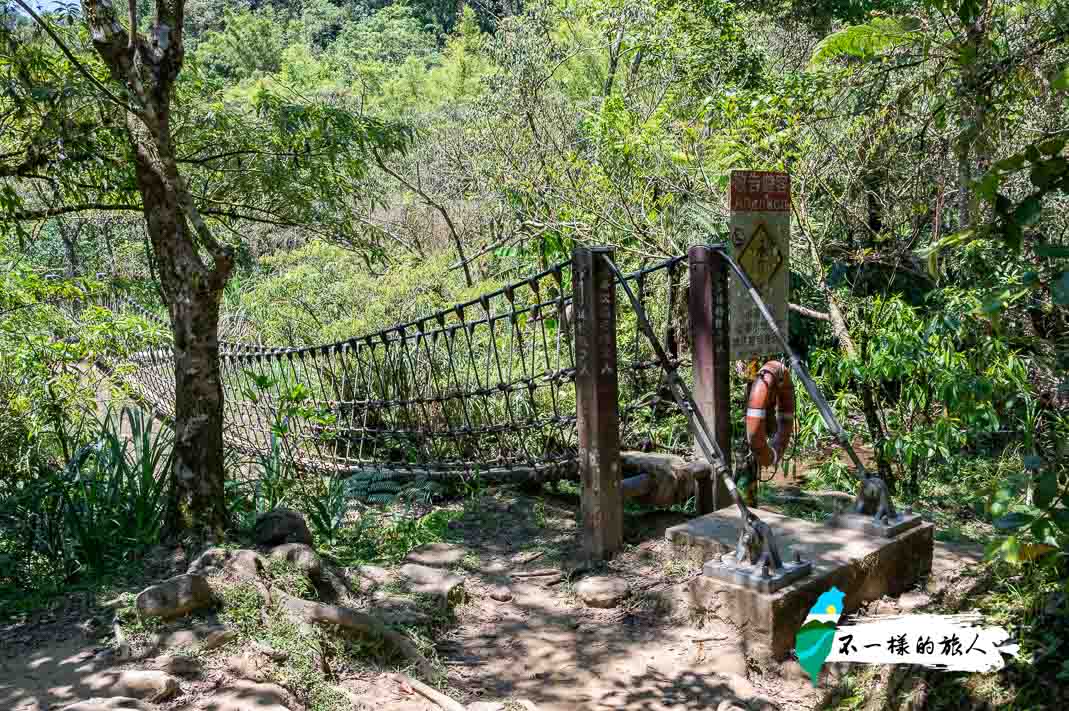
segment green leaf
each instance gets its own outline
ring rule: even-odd
[[[1052,288],[1053,300],[1056,305],[1064,306],[1069,305],[1069,270],[1061,273],[1060,277],[1052,283]]]
[[[1026,159],[1022,153],[1018,153],[998,161],[993,164],[992,169],[999,172],[1005,173],[1014,172],[1021,169],[1026,164]]]
[[[1043,153],[1047,155],[1053,156],[1061,152],[1065,145],[1066,145],[1067,139],[1063,138],[1051,138],[1037,143],[1037,148]]]
[[[1013,512],[994,520],[993,525],[998,529],[1004,531],[1016,530],[1030,524],[1035,518],[1018,512]]]
[[[1034,494],[1034,502],[1037,507],[1045,509],[1053,502],[1058,492],[1058,487],[1057,472],[1051,469],[1041,475],[1037,484]]]
[[[981,11],[981,4],[980,0],[962,0],[958,7],[957,14],[959,18],[964,25],[969,25],[973,23],[979,15]]]
[[[1065,90],[1069,89],[1069,67],[1066,67],[1057,72],[1051,79],[1051,87],[1055,90]]]
[[[1053,245],[1037,245],[1034,250],[1037,256],[1055,259],[1062,259],[1069,258],[1069,246]]]
[[[1042,458],[1036,455],[1028,455],[1023,458],[1022,462],[1025,469],[1031,471],[1038,471],[1042,466],[1043,462]]]
[[[1013,216],[1014,222],[1023,227],[1035,224],[1039,219],[1042,212],[1042,201],[1040,195],[1033,194],[1020,203],[1015,210]]]
[[[826,37],[819,43],[811,59],[811,65],[818,65],[831,60],[844,57],[869,58],[897,45],[912,42],[918,35],[919,20],[911,17],[899,18],[878,17],[868,23],[845,28]]]

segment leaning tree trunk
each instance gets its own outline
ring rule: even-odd
[[[175,370],[175,435],[173,481],[174,486],[169,528],[174,532],[197,527],[202,534],[220,534],[228,523],[224,494],[223,439],[223,394],[219,357],[218,327],[219,321],[219,292],[187,283],[180,289],[170,308],[174,340]]]

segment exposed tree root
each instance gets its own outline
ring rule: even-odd
[[[397,681],[409,686],[414,690],[446,711],[465,711],[465,706],[425,684],[403,673],[397,673],[393,675]]]
[[[417,667],[421,676],[428,678],[433,677],[433,670],[429,662],[405,636],[390,629],[380,620],[368,614],[340,606],[325,604],[297,598],[276,590],[273,596],[281,607],[288,611],[299,615],[307,622],[332,624],[362,635],[380,638],[392,645],[398,652]]]

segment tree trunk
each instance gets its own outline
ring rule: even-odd
[[[175,374],[175,438],[172,477],[172,495],[167,515],[167,531],[174,536],[187,532],[202,540],[220,538],[228,522],[224,492],[223,443],[223,394],[219,359],[218,328],[221,296],[232,262],[218,256],[213,268],[203,262],[183,205],[182,188],[173,152],[169,126],[169,112],[160,112],[156,131],[149,131],[132,117],[128,122],[129,135],[134,146],[137,182],[143,198],[147,231],[155,253],[161,289],[169,310],[174,342]]]
[[[191,288],[174,301],[170,310],[175,342],[175,434],[173,479],[174,493],[170,515],[171,530],[178,531],[199,528],[199,537],[220,536],[228,523],[224,492],[223,441],[223,393],[219,359],[218,327],[219,321],[219,294]]]

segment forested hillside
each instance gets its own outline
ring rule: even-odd
[[[937,538],[985,546],[991,593],[972,602],[1016,626],[1025,655],[992,685],[958,686],[936,698],[1039,709],[1066,680],[1069,429],[1069,3],[1064,0],[399,0],[215,0],[46,3],[0,1],[0,614],[24,614],[72,584],[95,588],[120,576],[162,541],[223,541],[281,503],[306,512],[318,547],[345,565],[402,559],[410,547],[445,535],[432,507],[474,495],[469,481],[378,492],[358,529],[347,528],[345,494],[334,480],[292,471],[278,447],[253,462],[225,445],[219,343],[299,347],[343,341],[433,313],[569,260],[575,246],[612,245],[622,266],[634,270],[728,237],[728,188],[731,169],[786,170],[792,182],[789,338],[893,498],[938,524]],[[93,368],[172,341],[176,352],[174,429],[101,417],[108,389],[122,384]],[[783,461],[762,472],[758,500],[780,494],[775,485],[853,492],[855,486],[817,409],[799,386],[794,444]],[[682,417],[662,407],[624,443],[649,449],[688,450]],[[160,320],[89,306],[117,284]],[[327,423],[296,390],[272,428],[281,443],[293,417]],[[743,449],[743,390],[759,362],[735,368],[735,438]],[[406,523],[389,513],[417,499],[419,515]]]

